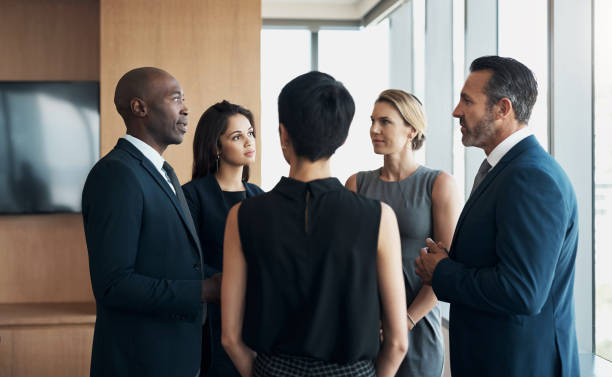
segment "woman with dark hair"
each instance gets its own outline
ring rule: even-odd
[[[249,164],[255,160],[255,137],[253,116],[249,110],[224,100],[208,108],[201,117],[196,128],[193,147],[194,156],[192,180],[184,185],[183,189],[202,245],[203,257],[206,264],[206,278],[222,271],[223,249],[223,234],[228,211],[234,204],[263,192],[258,186],[247,182],[249,175]],[[208,368],[206,376],[239,376],[231,361],[221,346],[221,326],[220,305],[210,302],[207,306],[209,327],[204,326],[203,343],[203,361],[210,358],[210,365],[202,365]]]
[[[383,201],[392,207],[397,216],[401,237],[403,268],[405,281],[410,351],[402,363],[396,376],[440,377],[443,373],[444,355],[444,342],[442,334],[440,312],[434,292],[430,285],[423,285],[415,272],[414,261],[419,255],[420,249],[424,247],[426,238],[437,239],[450,246],[460,209],[460,199],[453,179],[449,174],[420,165],[413,154],[424,144],[426,125],[425,113],[419,100],[413,95],[401,90],[390,89],[383,91],[375,102],[371,117],[370,135],[375,153],[384,156],[383,166],[376,170],[360,172],[351,176],[346,183],[347,188],[367,197]]]
[[[237,204],[230,210],[225,231],[222,294],[222,343],[242,376],[291,376],[295,375],[393,377],[407,349],[407,321],[399,236],[396,219],[390,207],[378,201],[360,196],[348,190],[335,178],[331,177],[330,157],[345,141],[354,112],[354,101],[342,84],[327,74],[311,72],[294,79],[283,88],[278,100],[281,144],[284,156],[290,166],[289,178],[283,177],[272,191]],[[381,345],[379,334],[381,321],[385,335]]]

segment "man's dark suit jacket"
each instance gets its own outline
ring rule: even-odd
[[[436,295],[440,300],[450,302],[450,344],[452,377],[495,376],[529,377],[579,376],[579,370],[573,299],[574,266],[577,249],[578,227],[577,203],[570,181],[558,163],[539,145],[534,136],[529,136],[513,147],[487,175],[468,200],[460,216],[450,250],[450,259],[441,260],[434,272],[433,287]]]
[[[97,308],[91,364],[91,376],[140,376],[174,376],[194,377],[199,372],[201,353],[202,313],[201,295],[202,263],[197,235],[189,230],[176,196],[165,179],[147,158],[127,140],[120,139],[114,149],[95,165],[88,176],[83,193],[83,215],[92,286]]]

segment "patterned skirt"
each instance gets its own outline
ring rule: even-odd
[[[320,377],[324,376],[339,377],[375,377],[375,371],[373,362],[369,360],[355,362],[348,364],[338,364],[310,358],[282,355],[276,355],[259,353],[254,361],[253,372],[253,377]]]

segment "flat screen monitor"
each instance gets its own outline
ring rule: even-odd
[[[99,157],[99,130],[100,126],[99,103],[99,82],[0,82],[0,214],[62,213],[81,212],[81,194],[87,174]]]

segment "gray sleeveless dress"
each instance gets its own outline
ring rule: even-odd
[[[380,179],[381,169],[357,173],[357,192],[367,197],[380,200],[391,206],[397,217],[401,239],[403,267],[408,307],[415,298],[422,286],[420,279],[415,273],[414,260],[418,257],[420,249],[425,247],[425,239],[433,236],[432,201],[432,193],[434,182],[440,171],[421,166],[411,175],[400,182],[388,182]],[[440,310],[437,304],[426,316],[417,323],[415,328],[408,333],[409,339],[409,350],[396,376],[440,377],[443,371],[444,355],[444,345],[441,324]]]

